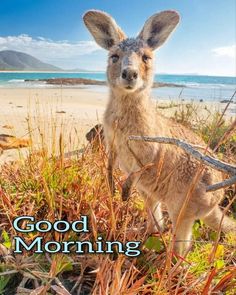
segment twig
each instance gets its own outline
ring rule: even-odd
[[[60,280],[56,277],[54,279],[56,284],[62,289],[64,293],[63,294],[67,295],[71,295],[71,294],[64,286]]]
[[[14,270],[8,270],[10,271],[1,272],[1,276],[13,274],[18,273],[18,271]]]
[[[217,183],[212,185],[207,186],[206,190],[207,192],[212,191],[213,191],[223,188],[228,187],[234,184],[236,184],[236,175],[234,176],[233,177],[222,182]]]
[[[172,144],[178,146],[198,160],[215,169],[228,173],[232,175],[236,175],[236,166],[228,164],[224,162],[207,155],[203,155],[203,154],[196,150],[189,144],[181,140],[175,138],[159,137],[138,136],[130,136],[129,139],[131,140],[144,141],[161,143],[166,144]]]
[[[166,144],[171,144],[175,145],[179,147],[192,156],[201,162],[215,169],[220,171],[225,172],[233,176],[233,177],[222,182],[217,183],[213,185],[208,186],[205,191],[214,191],[223,188],[227,187],[236,183],[236,166],[232,165],[229,164],[219,160],[207,155],[205,155],[193,148],[193,146],[181,140],[174,138],[160,137],[138,136],[130,136],[128,140],[144,141],[161,143]]]

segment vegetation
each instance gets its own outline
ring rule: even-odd
[[[147,216],[144,203],[135,190],[128,202],[121,202],[121,185],[124,179],[122,173],[117,169],[115,176],[117,187],[116,195],[112,198],[108,188],[106,173],[106,155],[102,146],[96,150],[89,144],[79,156],[68,158],[64,158],[63,132],[59,138],[59,156],[52,152],[56,148],[45,149],[45,140],[42,151],[32,149],[28,158],[18,162],[4,165],[0,172],[0,208],[1,226],[0,251],[0,294],[109,294],[113,295],[154,294],[223,294],[232,295],[236,293],[236,279],[235,254],[236,234],[218,237],[218,233],[212,231],[200,221],[196,222],[193,229],[194,237],[192,251],[185,257],[176,257],[172,250],[171,225],[166,215],[166,230],[163,234],[157,233],[149,236],[146,226]],[[36,220],[48,220],[52,222],[61,219],[71,222],[78,219],[83,215],[89,215],[89,233],[83,233],[77,234],[72,231],[67,233],[58,233],[53,231],[42,234],[44,241],[95,241],[99,235],[105,240],[126,242],[131,241],[141,241],[141,255],[135,258],[128,257],[115,251],[110,255],[98,254],[87,254],[83,255],[73,254],[35,254],[31,252],[24,252],[21,256],[13,253],[13,239],[15,235],[21,236],[29,243],[40,234],[35,232],[25,234],[16,233],[12,225],[12,220],[18,216],[29,215],[35,216]],[[233,122],[219,121],[219,113],[197,124],[193,117],[194,111],[189,107],[176,112],[175,119],[193,129],[223,157],[227,156],[230,161],[235,161],[235,147],[236,141]],[[224,205],[230,204],[235,196],[235,186],[227,191]],[[229,214],[235,209],[231,203]],[[55,144],[56,140],[51,141]]]

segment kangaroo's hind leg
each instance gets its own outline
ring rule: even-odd
[[[196,218],[194,214],[190,214],[189,210],[187,210],[191,208],[186,208],[186,210],[180,218],[177,225],[177,222],[178,216],[180,212],[180,206],[175,206],[172,204],[166,204],[168,210],[169,216],[172,222],[174,237],[173,236],[174,242],[174,252],[182,256],[185,255],[191,246],[192,231],[192,227]]]
[[[175,222],[174,226],[175,238],[174,251],[180,255],[182,255],[183,256],[189,249],[191,245],[192,231],[192,227],[194,223],[194,218],[183,218],[178,224],[178,226]]]
[[[111,193],[113,197],[115,193],[115,184],[113,176],[113,170],[114,166],[117,156],[116,152],[112,150],[113,151],[109,151],[108,162],[107,172],[108,182],[110,193]]]
[[[131,192],[135,179],[136,176],[135,173],[131,173],[131,175],[130,173],[126,180],[122,186],[122,199],[123,201],[127,201],[129,199]]]
[[[154,232],[158,231],[163,232],[165,228],[163,213],[162,212],[161,203],[158,201],[151,200],[146,197],[146,207],[148,218],[148,226],[150,230],[150,232]]]
[[[223,211],[220,209],[218,205],[214,207],[214,208],[209,214],[204,217],[203,216],[203,221],[213,229],[217,231],[218,231],[221,225],[221,228],[224,233],[231,232],[236,232],[236,222],[234,219],[230,218],[227,216],[223,216]]]

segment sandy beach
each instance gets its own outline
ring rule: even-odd
[[[95,93],[91,91],[80,89],[0,89],[0,103],[1,107],[0,122],[0,134],[6,134],[15,136],[19,138],[28,138],[32,137],[34,146],[39,149],[45,146],[53,148],[54,144],[58,148],[60,132],[64,137],[64,142],[65,152],[77,149],[86,143],[85,135],[87,131],[97,123],[102,121],[102,117],[107,99],[107,96],[102,93]],[[0,157],[0,163],[13,160],[19,157],[19,150],[5,150]],[[28,149],[20,149],[24,154]]]
[[[90,126],[96,121],[100,121],[102,118],[103,111],[108,97],[102,93],[97,93],[92,91],[80,89],[0,89],[0,102],[1,106],[0,123],[0,132],[3,133],[4,131],[3,125],[11,125],[15,128],[12,131],[18,136],[22,136],[25,134],[27,123],[26,117],[30,115],[34,119],[38,115],[44,118],[45,120],[50,119],[51,115],[59,120],[66,122],[66,120],[70,120],[74,125],[69,127],[72,128],[78,124],[77,128],[85,124],[85,126]]]
[[[31,88],[18,89],[0,88],[0,103],[1,107],[0,120],[0,134],[6,134],[15,136],[19,138],[31,138],[35,147],[41,149],[44,145],[52,149],[58,148],[60,134],[64,135],[64,151],[67,152],[80,148],[86,143],[85,135],[96,123],[101,123],[103,114],[108,98],[108,92],[100,92],[93,89],[63,88],[43,88],[39,89]],[[197,103],[197,115],[200,117],[207,117],[209,112],[220,111],[224,109],[226,104],[206,102],[208,103]],[[159,100],[155,102],[157,110],[161,112],[168,117],[174,116],[180,102],[176,101],[173,105],[170,101]],[[0,163],[13,160],[19,157],[19,150],[5,150],[0,157]],[[226,114],[227,119],[234,116],[232,109],[236,110],[236,106],[234,103]],[[20,149],[24,154],[28,149]]]

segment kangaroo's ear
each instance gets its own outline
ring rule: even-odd
[[[145,41],[149,47],[153,50],[157,49],[159,47],[163,44],[179,22],[180,18],[179,14],[175,11],[167,10],[169,11],[165,11],[155,14],[148,19],[144,25],[144,26],[138,37],[139,38]]]
[[[126,39],[126,36],[116,23],[114,19],[109,15],[101,11],[93,10],[86,12],[83,17],[84,22],[90,32],[93,36],[96,42],[103,48],[108,50],[114,45],[120,42],[125,39]]]

